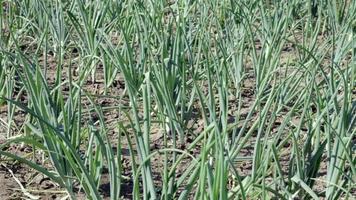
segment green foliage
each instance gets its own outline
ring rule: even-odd
[[[356,39],[355,35],[356,1],[291,0],[251,1],[224,0],[220,1],[129,1],[83,0],[68,1],[20,0],[0,1],[0,104],[8,108],[7,129],[7,143],[0,145],[0,154],[26,164],[47,176],[66,190],[71,199],[78,198],[74,188],[78,185],[88,199],[101,199],[100,186],[106,168],[110,183],[110,199],[116,200],[125,194],[120,190],[124,181],[122,161],[123,148],[129,149],[131,174],[129,178],[133,183],[132,198],[137,199],[315,199],[322,197],[328,199],[353,198],[356,171],[354,147],[355,129],[355,101]],[[24,143],[34,147],[33,153],[44,152],[43,163],[49,161],[54,171],[49,171],[42,165],[3,150],[11,143]],[[113,97],[121,102],[110,108],[102,107],[96,99],[109,96],[118,78],[124,79],[125,89],[119,96]],[[119,110],[121,116],[116,120],[118,135],[109,136],[110,129],[103,110]],[[104,95],[93,94],[86,88],[88,80],[95,83],[99,73],[103,73]],[[15,111],[19,109],[26,112],[25,122],[15,135],[12,131]],[[151,148],[153,134],[162,134],[161,149]],[[201,126],[192,131],[191,123]],[[250,165],[250,169],[244,169],[242,165]],[[154,157],[159,157],[160,163],[156,163]],[[26,94],[26,102],[20,99]],[[322,185],[322,191],[315,188]]]

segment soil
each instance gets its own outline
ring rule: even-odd
[[[0,160],[0,199],[7,200],[28,198],[21,189],[20,183],[31,195],[40,197],[40,199],[61,199],[66,195],[63,189],[42,175],[22,164],[7,160]],[[99,63],[95,75],[95,80],[88,80],[84,86],[84,90],[89,93],[94,97],[96,103],[103,108],[110,108],[120,104],[129,106],[129,101],[127,96],[123,96],[125,86],[123,78],[118,74],[112,86],[105,92],[103,66]],[[248,72],[242,88],[243,104],[240,115],[242,119],[246,117],[255,99],[255,78],[252,71]],[[117,109],[108,109],[104,111],[105,122],[108,126],[109,130],[109,135],[115,142],[118,134],[117,125],[117,120],[126,120]],[[192,118],[188,123],[191,130],[185,139],[185,146],[181,146],[182,150],[191,143],[197,134],[203,130],[203,120],[199,117],[199,113],[194,113],[195,118]],[[17,109],[14,112],[15,119],[12,123],[10,133],[15,135],[23,132],[23,126],[26,119],[25,113]],[[0,106],[0,145],[6,141],[8,109],[6,105]],[[132,177],[132,172],[129,164],[131,159],[128,148],[127,141],[124,139],[122,143],[123,162],[123,177]],[[47,80],[50,86],[54,84],[57,65],[53,54],[49,53],[48,58]],[[156,150],[163,147],[163,137],[161,129],[158,127],[152,131],[151,142],[151,149]],[[163,161],[159,156],[155,156],[152,160],[153,173],[155,177],[156,184],[160,185],[160,173],[163,167]],[[133,184],[131,178],[124,179],[121,188],[121,193],[124,199],[132,199],[131,195]],[[245,176],[250,175],[252,168],[252,162],[247,161],[237,163],[240,175]],[[12,145],[7,150],[18,155],[24,155],[31,152],[30,148],[19,145]],[[108,177],[104,175],[100,189],[104,199],[108,199],[110,185]],[[284,149],[285,155],[281,161],[283,170],[288,171],[290,144],[286,144]],[[237,110],[235,99],[230,99],[229,122],[234,123]],[[252,156],[254,143],[254,137],[241,152],[242,156]],[[289,44],[283,51],[283,59],[290,58],[297,54],[293,49],[293,45]],[[189,162],[189,158],[178,167],[176,176],[179,177],[185,170]],[[85,116],[85,120],[91,120],[97,123],[98,117],[94,114],[89,114]],[[320,176],[325,176],[326,168],[326,161],[324,158],[321,168]],[[321,192],[325,186],[321,181],[316,184],[316,189]],[[64,66],[63,71],[63,80],[68,77],[67,72],[68,66]],[[27,100],[26,94],[20,94],[20,100],[25,104]],[[281,118],[277,118],[274,129],[275,131],[280,124]],[[85,195],[78,190],[78,199],[85,199]],[[85,98],[83,103],[84,107],[88,107],[91,103]],[[199,152],[199,149],[194,149],[191,153],[196,156]],[[73,66],[73,76],[77,75],[75,65]],[[68,94],[68,87],[65,86],[61,89]],[[76,51],[72,51],[72,57],[78,56]],[[44,63],[43,56],[38,62]],[[123,97],[119,99],[115,97]],[[292,119],[297,121],[299,119]],[[18,179],[19,183],[15,180]]]
[[[28,176],[33,177],[34,172],[26,166],[22,164],[16,164],[16,170],[13,170],[16,177],[28,191],[38,191],[36,192],[30,192],[32,195],[39,196],[43,199],[59,199],[63,197],[63,190],[47,179],[45,186],[43,181],[44,177],[28,184],[26,177]],[[19,199],[25,197],[18,184],[10,173],[8,169],[14,169],[10,162],[5,162],[0,169],[0,183],[2,183],[0,189],[0,199]],[[242,118],[246,117],[254,100],[254,77],[250,76],[244,83],[243,102],[243,106],[240,114]],[[110,130],[109,134],[115,142],[117,134],[116,126],[116,120],[120,118],[120,113],[116,110],[104,111],[105,120]],[[96,82],[88,81],[84,89],[94,95],[103,95],[104,91],[104,84],[101,78],[103,71],[99,68],[97,77],[100,77],[94,81]],[[194,140],[195,136],[203,130],[203,120],[198,118],[198,113],[196,113],[196,118],[191,119],[189,123],[191,130],[185,141],[187,145]],[[132,176],[129,161],[131,159],[127,145],[127,140],[122,141],[123,152],[123,176],[128,177]],[[157,126],[156,130],[152,130],[151,143],[151,151],[162,148],[163,146],[163,138],[162,131]],[[152,160],[152,167],[157,186],[161,184],[158,180],[161,180],[160,173],[163,168],[163,162],[160,156],[155,156]],[[95,102],[104,107],[109,107],[117,105],[119,103],[128,103],[128,99],[123,99],[119,100],[112,98],[102,98],[98,97]],[[16,110],[15,115],[14,127],[12,132],[21,131],[23,124],[25,120],[25,116],[23,112]],[[122,189],[123,199],[131,199],[131,195],[133,184],[132,180],[124,178],[125,182],[121,185]],[[119,77],[116,85],[110,88],[109,96],[119,96],[123,91],[123,80]],[[100,189],[104,199],[108,199],[110,184],[108,179],[104,176]],[[252,162],[240,162],[239,172],[243,176],[248,175],[252,168]],[[178,177],[184,172],[189,163],[189,158],[179,166],[175,175]],[[48,73],[48,81],[50,85],[54,83],[53,77],[55,73],[55,67],[50,67]],[[252,155],[253,149],[253,144],[251,141],[251,147],[242,150],[242,155],[247,156]],[[6,105],[1,108],[0,116],[5,122],[7,117]],[[238,108],[230,108],[230,121],[232,124],[235,120],[233,116]],[[10,152],[18,154],[23,154],[24,149],[19,149],[15,146]],[[199,153],[199,149],[194,149],[191,154],[196,155]],[[87,117],[97,121],[95,114]],[[86,199],[79,191],[79,199]],[[5,137],[3,136],[2,142],[5,142]],[[4,126],[1,132],[5,132]],[[235,98],[230,101],[235,101]]]

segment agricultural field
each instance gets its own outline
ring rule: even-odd
[[[169,199],[222,199],[284,199],[288,200],[317,199],[356,199],[356,1],[346,0],[136,0],[0,0],[0,199],[71,199],[76,200]]]

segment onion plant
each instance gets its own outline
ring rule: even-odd
[[[319,0],[264,1],[260,0],[165,1],[56,0],[52,2],[44,0],[25,1],[13,0],[0,0],[0,106],[6,106],[7,117],[1,119],[7,127],[6,140],[0,147],[0,156],[21,162],[45,175],[67,192],[64,198],[77,199],[84,194],[86,199],[225,199],[352,199],[355,194],[355,130],[356,2],[335,0],[326,2]],[[33,157],[24,157],[6,150],[9,144],[31,145]],[[22,123],[14,123],[19,109],[26,113]],[[117,99],[107,107],[99,103],[104,98]],[[108,116],[108,111],[119,112],[117,117]],[[103,191],[103,184],[109,184],[109,191]],[[128,149],[128,156],[123,150]]]

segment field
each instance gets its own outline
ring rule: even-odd
[[[356,0],[182,0],[178,1],[168,0],[0,0],[0,199],[108,199],[112,200],[125,199],[245,199],[356,199]]]

